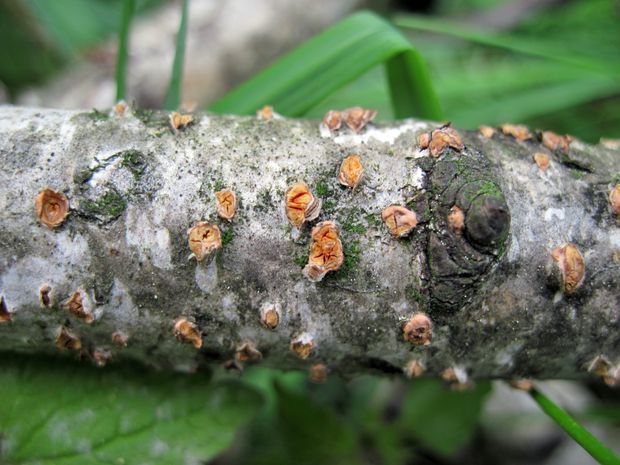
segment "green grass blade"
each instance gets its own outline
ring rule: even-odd
[[[121,26],[119,32],[119,42],[116,69],[116,102],[125,99],[126,95],[126,86],[127,64],[129,41],[129,35],[131,24],[135,10],[135,0],[124,0],[121,21]]]
[[[511,51],[561,62],[580,67],[597,73],[616,77],[620,76],[620,66],[612,61],[598,59],[566,52],[566,43],[553,43],[537,38],[522,37],[513,35],[494,35],[475,31],[457,24],[424,16],[412,15],[400,15],[394,18],[394,23],[400,27],[444,34],[483,45],[510,50]]]
[[[175,54],[170,83],[163,107],[168,110],[176,110],[179,106],[181,102],[181,89],[183,73],[187,31],[188,13],[188,0],[183,0],[181,20],[177,36]]]
[[[369,12],[361,12],[350,16],[306,42],[292,52],[280,59],[212,105],[209,110],[221,113],[251,114],[264,105],[272,105],[279,113],[296,117],[303,115],[334,92],[366,73],[370,69],[380,64],[385,64],[396,118],[415,116],[432,119],[442,119],[442,113],[424,62],[407,39],[390,24],[381,18]]]
[[[537,389],[530,390],[531,397],[536,401],[542,410],[554,421],[596,460],[603,465],[620,465],[620,459],[610,450],[566,412]]]

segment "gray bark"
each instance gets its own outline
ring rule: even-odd
[[[196,115],[194,124],[179,132],[171,131],[165,113],[136,112],[122,117],[83,112],[0,107],[0,294],[12,320],[0,324],[0,350],[28,353],[55,353],[57,332],[62,325],[81,339],[82,354],[111,353],[114,359],[133,359],[149,365],[185,369],[233,360],[237,346],[249,341],[262,353],[262,365],[286,369],[303,368],[322,361],[330,371],[348,375],[369,371],[399,373],[412,359],[424,364],[429,375],[454,367],[460,378],[498,377],[577,378],[586,375],[588,363],[601,354],[615,367],[620,363],[620,259],[620,229],[607,198],[619,166],[618,151],[573,141],[569,155],[551,154],[550,168],[544,173],[532,160],[532,153],[547,150],[536,140],[520,142],[498,133],[490,140],[473,131],[460,131],[466,148],[460,153],[451,149],[437,159],[417,147],[416,136],[439,125],[413,120],[369,126],[356,135],[345,129],[334,134],[320,130],[318,121]],[[310,224],[296,236],[284,213],[285,190],[296,181],[305,181],[324,203],[318,220],[339,221],[345,257],[344,267],[315,284],[302,276],[302,265],[307,261]],[[580,289],[567,295],[550,285],[545,269],[552,249],[569,242],[577,245],[586,260],[586,277]],[[209,265],[189,258],[187,229],[202,219],[221,225],[225,244]],[[34,199],[46,186],[67,195],[71,213],[60,227],[51,230],[36,219]],[[410,236],[395,240],[381,221],[381,210],[392,204],[408,205],[421,220]],[[418,347],[403,339],[403,324],[417,311],[426,312],[434,323],[432,344]],[[367,169],[362,182],[354,191],[339,184],[336,175],[343,157],[357,152]],[[214,192],[225,186],[235,191],[240,205],[231,223],[217,218]],[[202,348],[174,338],[174,320],[183,315],[201,331]],[[270,330],[260,323],[260,308],[266,302],[280,305],[279,326]],[[66,302],[79,289],[85,309],[94,316],[92,324],[66,310]],[[447,227],[446,215],[455,203],[465,211],[465,229],[461,234]],[[314,348],[305,361],[290,350],[290,342],[300,336],[313,340]],[[487,210],[505,202],[510,217],[483,216]],[[112,345],[111,336],[116,330],[128,335],[126,348]],[[40,304],[40,288],[49,285],[49,307]]]

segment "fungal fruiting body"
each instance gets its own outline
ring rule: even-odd
[[[429,151],[431,155],[436,158],[443,154],[449,146],[458,152],[464,151],[464,145],[458,132],[449,125],[447,125],[435,130],[431,132],[431,139],[429,143]]]
[[[216,198],[217,202],[217,212],[220,217],[226,220],[230,221],[234,216],[236,212],[237,202],[235,193],[231,190],[227,189],[215,193]]]
[[[330,110],[325,115],[322,121],[325,126],[331,131],[336,131],[341,128],[342,122],[342,116],[340,111]]]
[[[544,131],[542,134],[542,139],[543,145],[552,151],[558,151],[568,155],[570,143],[574,140],[571,136],[567,135],[559,135],[551,131]]]
[[[63,307],[71,313],[80,318],[84,319],[86,323],[92,323],[94,320],[92,313],[84,307],[83,296],[81,290],[77,290],[64,304]]]
[[[534,382],[530,379],[519,379],[515,380],[510,380],[509,385],[515,389],[524,391],[528,392],[532,390],[534,387]]]
[[[74,350],[79,351],[82,346],[80,339],[72,332],[62,325],[58,330],[55,342],[56,347],[60,350]]]
[[[313,351],[314,347],[314,341],[312,336],[308,333],[302,333],[291,341],[290,348],[299,358],[303,359],[307,359]]]
[[[398,238],[404,237],[411,233],[418,223],[416,213],[400,205],[393,205],[383,210],[381,216],[384,222],[392,235]]]
[[[552,262],[551,269],[549,271],[550,277],[555,278],[563,292],[567,294],[573,294],[582,284],[585,277],[585,261],[581,253],[574,244],[567,243],[560,247],[555,248],[551,253]]]
[[[193,122],[193,116],[189,114],[182,114],[178,112],[172,112],[169,116],[170,125],[175,132],[177,132],[181,129],[183,129]]]
[[[120,330],[119,330],[112,332],[111,339],[113,344],[120,347],[126,347],[129,337],[127,334]]]
[[[321,207],[321,200],[314,196],[306,184],[302,182],[298,182],[289,188],[286,194],[285,203],[285,211],[288,219],[292,225],[299,229],[305,222],[314,220],[318,217]]]
[[[405,376],[410,379],[417,378],[421,376],[425,372],[425,367],[423,363],[417,360],[410,360],[407,364],[404,369]]]
[[[312,230],[311,235],[312,241],[308,263],[303,269],[303,273],[305,277],[314,282],[321,281],[327,272],[339,270],[344,260],[343,247],[339,237],[340,227],[333,221],[323,221],[315,226]]]
[[[47,188],[38,194],[35,200],[35,208],[38,219],[45,225],[52,229],[61,225],[67,216],[69,208],[69,203],[67,198],[64,194],[53,191],[52,189]]]
[[[332,132],[339,130],[341,127],[343,122],[350,128],[352,132],[357,133],[363,129],[367,124],[375,118],[377,111],[372,109],[365,109],[361,107],[353,107],[341,111],[331,110],[326,113],[321,123]]]
[[[532,135],[527,127],[523,125],[517,125],[506,123],[500,126],[500,128],[505,135],[509,135],[520,141],[528,140],[532,138]]]
[[[46,308],[50,308],[52,304],[51,299],[51,286],[47,284],[44,284],[39,290],[39,300],[42,307]]]
[[[432,338],[432,323],[429,317],[424,313],[420,312],[414,314],[403,326],[403,336],[406,341],[418,346],[425,346],[430,345]]]
[[[263,120],[271,120],[274,116],[274,114],[273,107],[269,105],[265,105],[264,107],[258,110],[257,109],[256,115],[258,119]]]
[[[443,154],[448,147],[452,148],[458,152],[464,151],[464,146],[461,137],[457,131],[451,127],[450,123],[449,123],[434,130],[430,133],[423,133],[418,136],[418,144],[421,149],[429,148],[429,152],[432,157],[437,158]]]
[[[218,226],[205,221],[200,221],[188,230],[188,239],[189,247],[193,254],[199,262],[210,262],[216,251],[222,247],[221,233]]]
[[[462,232],[465,226],[465,217],[462,209],[455,205],[451,208],[447,218],[447,223],[449,228],[454,231],[458,233]]]
[[[610,192],[609,196],[609,200],[612,207],[613,212],[619,217],[620,217],[620,184],[617,184]]]
[[[453,390],[460,391],[466,390],[474,386],[470,380],[464,367],[458,366],[446,368],[441,374],[441,378],[445,381],[448,382]]]
[[[271,329],[275,329],[278,325],[280,320],[280,316],[281,310],[279,304],[274,304],[270,302],[266,302],[261,305],[260,312],[260,319],[262,324],[267,328]]]
[[[177,339],[182,342],[191,343],[196,349],[200,349],[202,346],[202,338],[199,330],[197,326],[184,317],[180,317],[175,321],[174,328],[174,334]]]
[[[371,121],[376,117],[377,111],[372,109],[365,109],[361,107],[354,107],[347,109],[342,112],[342,117],[345,123],[354,133],[358,133],[362,129]]]
[[[354,189],[358,185],[362,178],[364,173],[364,168],[359,155],[353,154],[344,159],[340,167],[338,177],[339,182],[343,185]]]
[[[95,348],[92,353],[91,356],[96,366],[100,367],[104,367],[107,363],[112,357],[112,352],[107,349],[103,349]]]
[[[542,152],[536,152],[533,157],[534,161],[538,167],[541,171],[546,171],[548,168],[550,163],[550,159],[548,155]]]
[[[318,383],[322,383],[326,380],[327,376],[327,366],[323,363],[317,363],[310,366],[308,370],[309,378],[311,382]]]
[[[492,138],[496,131],[493,127],[488,126],[484,125],[479,126],[479,130],[483,137],[487,138],[488,139]]]
[[[240,364],[250,361],[257,361],[262,359],[262,355],[253,342],[249,341],[245,341],[237,345],[235,355],[235,361]]]
[[[0,323],[9,322],[12,320],[12,314],[9,310],[7,305],[4,296],[0,295]]]

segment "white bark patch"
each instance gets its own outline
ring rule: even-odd
[[[430,127],[427,123],[408,121],[398,127],[380,128],[369,126],[360,134],[349,133],[336,135],[334,138],[334,143],[347,145],[358,144],[366,144],[372,139],[384,143],[393,144],[399,136],[407,132],[415,132],[419,130],[427,129]],[[332,133],[321,131],[321,137],[329,137]]]
[[[565,218],[565,213],[563,209],[551,208],[550,208],[546,210],[544,214],[544,218],[546,222],[550,222],[554,221],[554,218],[558,220],[563,221]]]
[[[201,290],[206,293],[210,293],[214,291],[217,287],[218,277],[217,266],[214,259],[207,265],[199,263],[197,264],[195,272],[195,279],[196,283]]]
[[[142,324],[134,303],[126,285],[115,277],[108,303],[103,308],[105,313],[119,323],[118,329],[123,330],[127,330],[132,326],[138,327]]]
[[[155,222],[156,218],[151,219],[146,212],[141,211],[133,206],[129,206],[127,210],[126,229],[126,240],[128,245],[135,247],[140,256],[141,260],[150,262],[156,267],[162,269],[172,269],[170,253],[170,234],[167,228],[162,227]]]

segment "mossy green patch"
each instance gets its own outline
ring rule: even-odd
[[[107,191],[98,201],[92,201],[88,200],[83,202],[82,207],[85,213],[91,215],[107,220],[113,220],[118,218],[124,211],[126,207],[126,200],[115,191]]]
[[[350,273],[356,268],[359,263],[361,256],[362,251],[361,246],[359,241],[344,241],[343,246],[344,259],[341,271],[345,275]]]
[[[578,180],[583,178],[584,177],[586,173],[583,171],[578,170],[574,169],[570,169],[569,174],[572,178]]]
[[[324,180],[319,180],[321,181],[318,181],[315,188],[316,192],[319,197],[323,198],[331,196],[332,193],[328,185]]]
[[[300,255],[296,255],[293,260],[295,264],[302,268],[308,263],[308,259],[307,255],[299,254]]]
[[[108,113],[103,111],[101,111],[95,108],[93,108],[90,112],[86,113],[87,118],[93,121],[104,121],[109,119],[110,117]]]
[[[408,284],[405,288],[405,292],[408,298],[416,302],[421,303],[422,303],[423,299],[423,296],[421,292],[416,286],[412,284]]]
[[[612,181],[613,184],[620,184],[620,171],[613,176]]]
[[[221,232],[222,245],[224,246],[230,243],[233,239],[235,235],[234,231],[232,227],[228,227],[230,228],[222,229]]]
[[[322,205],[322,209],[325,211],[329,211],[333,209],[334,208],[336,204],[335,201],[331,200],[325,200]]]
[[[128,168],[131,172],[136,180],[140,178],[144,171],[145,166],[145,162],[143,154],[137,150],[126,150],[115,155],[122,157],[121,166]]]

